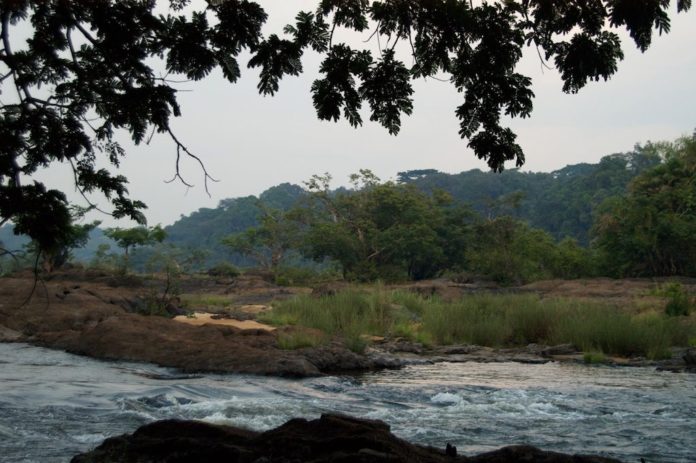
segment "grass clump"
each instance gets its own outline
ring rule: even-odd
[[[367,293],[354,290],[349,290],[328,296],[315,297],[304,295],[285,301],[278,302],[271,311],[260,317],[261,321],[275,325],[285,324],[289,321],[293,324],[320,330],[330,336],[338,336],[342,337],[350,349],[357,352],[363,352],[368,342],[360,336],[365,335],[382,335],[390,331],[393,323],[392,311],[387,293],[381,287],[375,290]]]
[[[688,294],[679,283],[670,283],[664,290],[664,294],[667,298],[667,302],[665,308],[665,313],[669,316],[688,316],[691,310],[691,301]]]
[[[206,273],[212,277],[216,277],[235,278],[241,275],[241,271],[237,267],[232,264],[228,262],[221,262],[209,268]]]
[[[292,350],[309,347],[314,347],[326,343],[326,336],[322,333],[312,332],[305,330],[294,330],[290,331],[285,331],[278,334],[277,340],[278,348],[286,350]]]
[[[593,351],[588,351],[583,354],[583,359],[584,363],[589,364],[601,364],[606,363],[607,359],[603,352]]]

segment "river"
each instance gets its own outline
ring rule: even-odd
[[[696,462],[696,375],[657,372],[650,368],[624,368],[551,363],[540,365],[505,363],[441,363],[353,376],[337,376],[295,380],[237,375],[182,375],[174,370],[146,364],[106,362],[22,344],[0,344],[0,462],[65,462],[78,453],[91,449],[107,437],[132,431],[144,423],[163,418],[190,418],[263,430],[278,426],[292,417],[317,417],[324,412],[340,412],[387,421],[395,434],[410,441],[442,447],[451,442],[464,454],[478,453],[514,443],[524,443],[562,452],[602,454],[635,463],[641,456],[648,462]]]

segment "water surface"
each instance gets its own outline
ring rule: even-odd
[[[129,432],[146,423],[161,418],[189,418],[262,430],[278,426],[292,417],[314,418],[325,412],[339,412],[387,421],[396,435],[411,441],[441,447],[450,442],[467,455],[515,443],[524,443],[564,452],[601,454],[636,463],[641,456],[648,462],[696,462],[696,375],[657,372],[650,368],[618,368],[550,363],[542,365],[506,363],[441,363],[347,377],[329,377],[295,380],[237,375],[181,375],[175,370],[144,364],[101,361],[21,344],[0,344],[0,460],[4,462],[66,462],[77,453],[91,449],[107,437]]]

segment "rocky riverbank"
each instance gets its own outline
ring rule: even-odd
[[[166,317],[146,316],[136,313],[143,300],[143,289],[119,286],[115,287],[100,282],[52,281],[39,283],[30,301],[24,301],[32,292],[33,280],[24,278],[2,278],[0,285],[0,342],[24,342],[102,359],[149,362],[186,371],[228,372],[303,377],[336,371],[362,370],[396,366],[391,359],[355,354],[337,342],[311,349],[283,350],[277,346],[277,334],[263,329],[244,329],[222,324],[196,325],[178,322]]]
[[[221,319],[208,316],[204,319],[193,320],[141,315],[150,299],[158,294],[157,281],[148,282],[135,278],[94,277],[58,274],[48,281],[41,281],[35,286],[32,276],[0,279],[0,342],[24,342],[103,359],[149,362],[190,372],[206,371],[301,377],[332,373],[397,367],[414,363],[452,361],[544,363],[550,361],[583,362],[583,354],[570,345],[550,346],[533,345],[504,349],[496,349],[478,346],[446,346],[427,349],[421,345],[399,339],[376,339],[363,355],[354,353],[337,340],[315,347],[287,350],[279,347],[278,337],[304,328],[287,327],[272,332],[253,322],[235,323],[228,310]],[[282,288],[267,284],[257,277],[230,281],[192,280],[184,282],[187,290],[218,297],[225,295],[247,304],[264,304],[308,290]],[[675,350],[672,359],[656,362],[641,358],[627,359],[606,357],[605,363],[620,365],[652,366],[673,371],[696,371],[696,348]],[[451,298],[473,289],[468,286],[436,281],[415,283],[411,290]],[[254,316],[234,309],[242,319]],[[639,287],[645,283],[630,282],[623,286]],[[167,307],[176,314],[179,307]],[[605,293],[601,297],[612,297],[611,293]]]
[[[456,448],[446,443],[439,449],[411,444],[394,436],[388,425],[380,421],[365,420],[330,414],[314,420],[294,419],[277,428],[261,433],[232,427],[193,421],[164,420],[143,426],[132,434],[109,438],[94,450],[74,457],[71,463],[121,463],[137,461],[142,463],[225,462],[246,463],[335,462],[372,462],[493,463],[524,462],[533,463],[617,463],[618,460],[595,456],[571,455],[545,451],[529,446],[511,446],[475,456],[458,455]]]

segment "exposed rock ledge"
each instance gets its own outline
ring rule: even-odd
[[[394,436],[388,425],[380,421],[364,420],[337,415],[324,415],[317,420],[294,419],[275,429],[260,433],[227,426],[214,425],[201,422],[168,420],[156,422],[143,426],[130,435],[109,438],[94,450],[74,457],[71,463],[124,463],[128,462],[151,463],[220,462],[230,463],[363,462],[431,462],[504,463],[515,462],[538,463],[615,463],[619,460],[595,456],[570,455],[545,451],[529,446],[512,446],[471,457],[456,455],[456,449],[450,446],[445,450],[411,444]]]
[[[29,303],[21,305],[31,291],[33,283],[30,279],[1,278],[0,283],[0,342],[25,342],[101,359],[149,362],[190,372],[199,371],[241,373],[300,377],[313,376],[336,371],[362,370],[398,366],[389,359],[376,358],[355,354],[337,342],[311,349],[285,350],[278,348],[277,333],[258,329],[241,329],[231,326],[209,324],[198,326],[177,322],[163,317],[145,316],[130,312],[138,302],[138,293],[122,287],[116,288],[90,282],[69,283],[49,281],[37,290]]]
[[[290,350],[279,349],[277,335],[300,328],[285,328],[272,332],[261,329],[248,329],[222,324],[207,324],[196,326],[160,317],[148,317],[132,313],[142,301],[140,289],[131,287],[115,287],[92,281],[69,281],[59,280],[42,283],[28,303],[22,305],[32,291],[33,280],[29,278],[1,278],[0,283],[0,342],[24,342],[103,359],[148,362],[189,372],[221,372],[303,377],[330,373],[399,367],[411,364],[439,362],[502,362],[543,363],[551,361],[583,362],[582,354],[570,345],[548,347],[533,345],[508,349],[494,349],[478,346],[445,346],[427,349],[416,343],[400,340],[384,340],[376,342],[366,355],[359,355],[349,350],[338,341],[313,348]],[[607,359],[610,364],[620,365],[654,366],[664,370],[696,372],[696,348],[675,350],[673,359],[657,362],[640,359]]]

